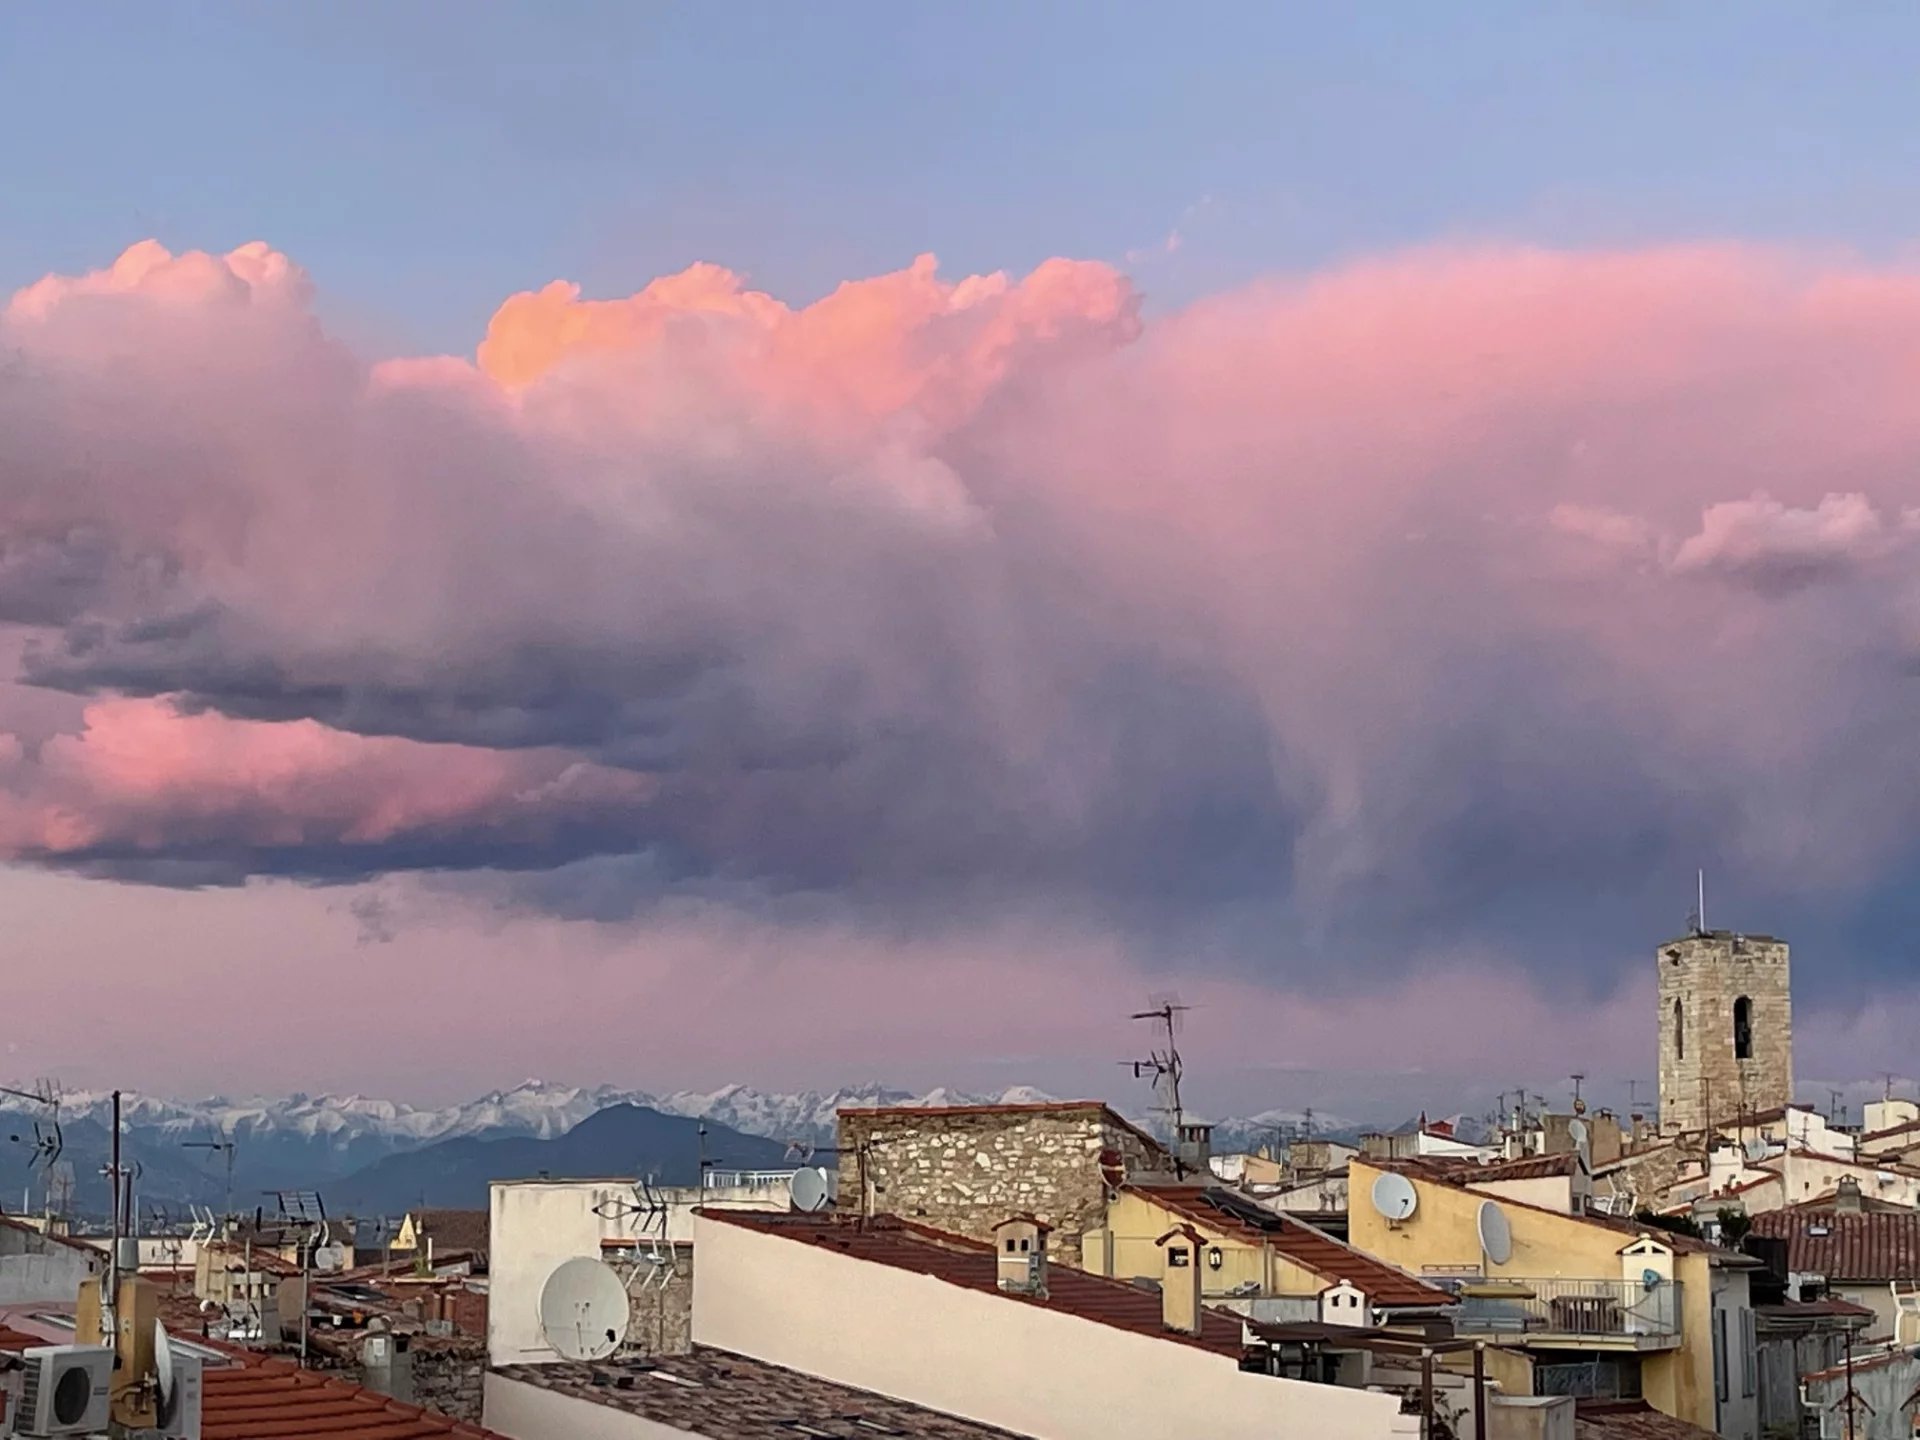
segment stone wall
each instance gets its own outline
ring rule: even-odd
[[[994,1225],[1014,1214],[1030,1213],[1053,1228],[1046,1247],[1052,1263],[1079,1266],[1083,1233],[1104,1228],[1109,1180],[1167,1166],[1166,1152],[1099,1104],[899,1109],[842,1112],[839,1124],[839,1208],[858,1213],[864,1198],[868,1213],[891,1215],[988,1242]]]
[[[1672,1134],[1735,1121],[1738,1116],[1783,1106],[1792,1100],[1791,1014],[1788,946],[1780,941],[1719,931],[1669,942],[1656,952],[1659,977],[1659,1078],[1662,1133]],[[1751,1001],[1751,1056],[1741,1060],[1735,1051],[1735,1007],[1742,996]]]
[[[643,1285],[636,1281],[630,1284],[630,1315],[626,1339],[630,1347],[644,1355],[686,1354],[691,1348],[691,1334],[694,1250],[690,1244],[674,1246],[674,1268],[664,1285],[655,1280]]]
[[[477,1425],[481,1423],[485,1364],[484,1347],[476,1345],[444,1350],[427,1350],[414,1354],[412,1360],[413,1403],[444,1413],[456,1419]]]

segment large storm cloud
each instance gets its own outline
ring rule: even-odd
[[[1447,944],[1565,966],[1641,943],[1650,905],[1675,924],[1694,864],[1734,873],[1784,926],[1901,887],[1920,790],[1912,727],[1920,633],[1908,546],[1920,497],[1920,276],[1728,246],[1603,253],[1429,250],[1267,283],[1158,316],[1107,266],[1052,260],[1027,276],[941,280],[928,259],[795,309],[708,265],[601,302],[558,284],[505,301],[470,359],[363,357],[326,333],[299,267],[263,245],[175,257],[149,241],[99,273],[47,279],[15,295],[0,322],[0,604],[19,664],[2,697],[73,696],[56,720],[0,718],[0,846],[26,862],[166,884],[442,870],[558,913],[612,917],[681,890],[746,908],[807,901],[878,927],[1057,912],[1206,967],[1380,975]]]

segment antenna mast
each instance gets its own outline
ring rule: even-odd
[[[225,1176],[225,1190],[222,1215],[223,1231],[233,1221],[232,1198],[234,1164],[237,1143],[233,1135],[225,1135],[223,1139],[212,1141],[183,1141],[180,1148],[202,1149],[215,1152],[224,1152]]]
[[[1176,1045],[1177,1017],[1190,1008],[1172,999],[1165,999],[1151,1009],[1133,1014],[1133,1020],[1154,1022],[1164,1033],[1164,1048],[1150,1050],[1148,1059],[1121,1063],[1130,1064],[1135,1078],[1150,1077],[1158,1103],[1155,1108],[1168,1117],[1174,1141],[1178,1142],[1183,1120],[1183,1110],[1179,1088],[1182,1071],[1182,1062]]]
[[[1696,920],[1698,934],[1704,935],[1708,933],[1706,918],[1704,908],[1704,869],[1697,870],[1697,897]]]

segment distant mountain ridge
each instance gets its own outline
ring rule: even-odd
[[[560,1136],[456,1137],[387,1157],[330,1185],[337,1208],[360,1215],[396,1215],[416,1205],[479,1209],[488,1207],[490,1181],[506,1179],[624,1177],[648,1177],[663,1185],[699,1184],[702,1151],[724,1168],[775,1169],[786,1164],[787,1144],[713,1124],[701,1133],[703,1121],[621,1102],[602,1108]]]
[[[235,1140],[234,1200],[243,1209],[258,1204],[261,1191],[282,1188],[321,1189],[392,1156],[455,1140],[556,1139],[608,1108],[625,1105],[720,1126],[781,1143],[832,1144],[837,1110],[845,1106],[1031,1103],[1055,1098],[1028,1085],[982,1095],[942,1087],[920,1093],[874,1083],[824,1090],[773,1093],[737,1083],[709,1091],[648,1092],[611,1086],[579,1087],[532,1080],[455,1105],[434,1108],[361,1095],[294,1094],[282,1097],[172,1099],[129,1091],[121,1096],[127,1145],[142,1167],[141,1192],[160,1205],[220,1204],[225,1191],[224,1159],[219,1152],[188,1146],[229,1137]],[[111,1098],[108,1092],[76,1090],[61,1095],[61,1120],[68,1133],[78,1201],[88,1205],[97,1186],[95,1151],[110,1120]],[[10,1206],[26,1192],[38,1206],[45,1176],[27,1169],[27,1146],[5,1144],[5,1135],[46,1112],[31,1101],[0,1093],[0,1179],[0,1201]],[[1278,1110],[1216,1124],[1216,1148],[1223,1151],[1265,1144],[1276,1126],[1298,1126],[1301,1114]],[[1352,1121],[1316,1114],[1315,1133],[1351,1132]],[[1136,1108],[1130,1117],[1151,1124]]]

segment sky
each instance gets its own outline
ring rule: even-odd
[[[1606,1095],[1653,1075],[1653,945],[1684,928],[1703,867],[1711,921],[1792,941],[1800,1074],[1843,1079],[1911,1068],[1920,713],[1920,201],[1907,73],[1920,19],[1909,7],[1499,5],[1433,7],[849,5],[12,7],[0,24],[0,850],[11,1020],[0,1071],[162,1091],[332,1089],[440,1100],[528,1076],[638,1086],[1027,1083],[1116,1094],[1149,995],[1191,1001],[1188,1070],[1217,1109],[1455,1102],[1582,1069]]]

